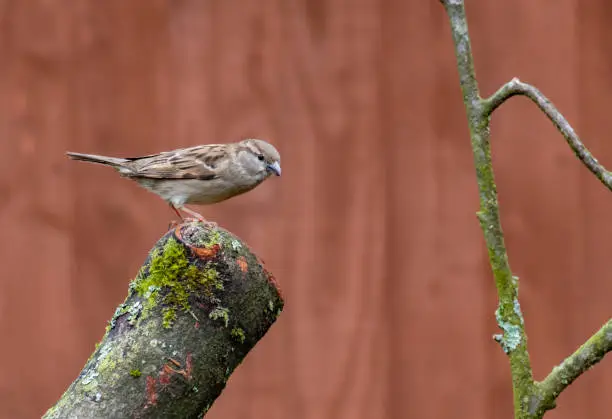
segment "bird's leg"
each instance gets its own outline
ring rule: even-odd
[[[202,215],[184,206],[182,206],[177,208],[188,214],[201,221],[206,221]]]
[[[198,220],[206,225],[211,228],[213,228],[217,227],[217,223],[210,221],[206,220],[202,215],[184,206],[180,206],[182,207],[178,207],[178,209],[187,213],[191,215]]]
[[[171,203],[169,204],[172,209],[177,215],[180,219],[182,222],[183,220],[183,218],[178,209]]]
[[[176,213],[181,221],[182,222],[183,221],[183,217],[173,204],[170,203],[169,205],[172,210]],[[181,224],[175,220],[171,220],[168,227],[170,229],[174,229],[177,225]]]

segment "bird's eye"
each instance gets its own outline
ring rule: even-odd
[[[264,159],[264,156],[260,154],[260,155],[257,156],[257,158],[261,161],[265,160]]]

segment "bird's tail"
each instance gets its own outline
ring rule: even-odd
[[[112,166],[117,169],[124,167],[124,164],[130,160],[120,158],[110,157],[97,155],[77,153],[71,152],[66,152],[68,157],[74,160],[90,162],[95,163]]]

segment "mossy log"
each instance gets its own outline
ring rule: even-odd
[[[250,350],[272,325],[282,310],[283,301],[274,279],[248,247],[237,238],[221,228],[209,228],[196,222],[182,224],[166,233],[154,246],[136,277],[130,284],[127,298],[116,310],[101,341],[79,375],[54,406],[45,413],[44,418],[202,418],[223,389],[230,375]]]

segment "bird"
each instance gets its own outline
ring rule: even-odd
[[[72,152],[66,152],[67,156],[74,160],[95,163],[109,166],[118,171],[119,175],[137,182],[140,186],[154,193],[168,203],[182,221],[181,211],[205,223],[216,225],[216,223],[208,221],[199,213],[186,207],[187,204],[200,205],[208,205],[223,201],[252,190],[272,175],[281,176],[280,154],[272,144],[260,139],[248,138],[239,142],[222,144],[207,144],[178,149],[137,157],[122,158]]]

